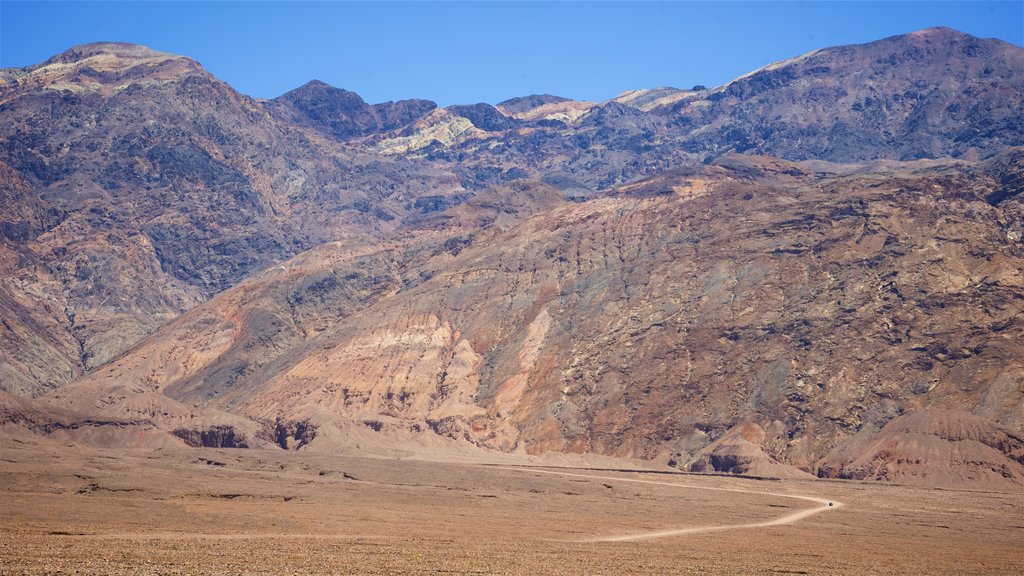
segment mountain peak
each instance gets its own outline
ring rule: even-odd
[[[506,114],[515,114],[525,112],[543,105],[568,101],[571,99],[549,94],[534,94],[525,96],[511,98],[497,104],[496,107]]]
[[[354,92],[333,86],[320,80],[314,79],[277,97],[276,101],[287,103],[303,108],[332,109],[337,107],[350,108],[361,108],[367,106],[363,98]]]
[[[328,83],[318,79],[312,79],[289,92],[295,92],[305,90],[321,89],[334,90],[340,90],[347,93],[348,91],[334,86]]]
[[[110,56],[121,59],[139,60],[184,58],[168,53],[159,51],[137,44],[117,42],[95,42],[74,46],[49,59],[45,64],[60,63],[74,63],[97,57]]]
[[[188,57],[157,51],[141,45],[113,42],[98,42],[75,46],[64,51],[39,64],[20,69],[16,68],[5,69],[0,85],[6,87],[18,87],[17,92],[40,89],[76,92],[96,92],[111,95],[133,83],[157,82],[162,83],[177,80],[197,73],[205,74],[200,65]]]
[[[949,27],[943,26],[937,26],[935,27],[925,28],[902,35],[907,37],[916,38],[947,37],[957,38],[972,37],[971,35]]]
[[[995,38],[984,38],[944,26],[937,26],[892,36],[858,46],[869,46],[886,47],[894,45],[918,45],[949,46],[956,56],[960,56],[964,46],[968,49],[968,56],[975,55],[970,53],[970,46],[983,46],[987,49],[996,49],[1000,50],[1010,47],[1020,49],[1017,46]],[[839,46],[823,50],[839,50],[850,47]]]
[[[275,99],[279,101],[290,101],[303,100],[311,98],[322,99],[326,98],[334,100],[343,99],[351,105],[365,105],[365,100],[355,92],[340,88],[334,86],[318,79],[312,79],[304,84],[285,93]]]

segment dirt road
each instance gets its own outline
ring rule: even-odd
[[[844,506],[840,502],[811,496],[797,495],[727,488],[698,486],[651,480],[632,479],[610,476],[603,476],[527,468],[508,468],[537,473],[600,480],[666,486],[689,490],[705,490],[751,494],[803,500],[817,503],[819,506],[784,515],[774,519],[762,522],[683,528],[602,537],[584,540],[586,542],[616,542],[645,540],[664,537],[742,529],[763,528],[794,523],[819,513]]]

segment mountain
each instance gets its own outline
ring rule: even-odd
[[[301,429],[308,449],[343,450],[350,428],[364,428],[414,446],[437,435],[487,449],[586,452],[661,460],[697,470],[786,475],[813,473],[857,477],[857,459],[835,461],[834,451],[864,445],[897,416],[920,409],[968,410],[988,426],[1017,430],[1024,426],[1019,347],[1024,296],[1024,254],[988,197],[1002,179],[1002,159],[985,164],[935,161],[867,166],[795,164],[763,157],[729,156],[710,166],[642,181],[585,203],[566,202],[554,188],[520,182],[423,219],[404,238],[369,253],[323,245],[229,289],[148,338],[115,362],[43,399],[49,405],[130,420],[156,397],[247,417],[264,425]],[[1018,483],[1019,451],[1008,445],[1001,464]],[[190,415],[190,427],[205,420]]]
[[[866,44],[823,49],[783,62],[772,64],[707,93],[703,99],[688,99],[670,106],[668,113],[674,124],[688,130],[685,140],[689,150],[706,153],[727,149],[742,152],[770,154],[790,159],[821,159],[842,162],[884,158],[987,157],[1007,146],[1024,145],[1024,120],[1020,112],[1020,96],[1024,87],[1024,55],[1019,47],[1001,41],[980,39],[946,28],[933,28]]]
[[[3,72],[0,94],[0,170],[4,183],[0,204],[4,279],[0,288],[0,308],[12,311],[0,334],[0,389],[33,394],[53,388],[108,361],[159,326],[259,269],[326,241],[370,242],[384,234],[418,194],[442,195],[461,188],[447,173],[425,166],[339,148],[295,126],[278,122],[261,103],[239,94],[191,60],[129,45],[97,44],[74,48],[38,66]]]
[[[792,160],[822,159],[835,162],[946,157],[986,158],[1009,146],[1024,145],[1021,95],[1024,91],[1024,55],[1019,47],[998,40],[977,38],[946,28],[933,28],[862,45],[827,48],[765,67],[719,87],[682,90],[667,88],[628,91],[605,103],[576,102],[548,95],[512,99],[497,106],[498,110],[519,122],[504,129],[467,133],[461,138],[433,138],[414,125],[405,132],[424,132],[418,146],[396,148],[393,152],[451,162],[453,169],[485,185],[497,182],[512,165],[539,179],[550,173],[563,173],[595,190],[650,176],[674,166],[704,162],[730,152],[770,155]]]
[[[273,100],[272,112],[287,122],[312,128],[331,138],[342,141],[379,132],[400,129],[423,117],[437,107],[436,103],[425,100],[408,100],[369,105],[357,94],[314,80]]]
[[[1024,49],[943,29],[932,29],[858,46],[830,48],[774,64],[717,88],[630,90],[605,103],[578,102],[549,95],[443,108],[418,100],[370,105],[356,94],[315,81],[268,102],[241,96],[190,60],[130,45],[98,44],[74,48],[40,66],[0,72],[1,312],[0,387],[4,429],[108,445],[262,447],[391,454],[419,449],[582,452],[651,459],[693,471],[804,477],[812,475],[1005,488],[1022,484],[1024,285],[1024,151],[1021,126]]]

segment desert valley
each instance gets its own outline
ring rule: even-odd
[[[943,28],[932,28],[859,45],[827,47],[764,67],[721,86],[630,90],[601,103],[541,94],[445,108],[425,99],[370,104],[354,93],[314,80],[272,100],[244,96],[190,58],[118,42],[79,45],[32,67],[0,69],[0,572],[4,574],[254,574],[303,573],[418,574],[1024,574],[1024,48]]]

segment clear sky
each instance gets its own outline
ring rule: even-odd
[[[76,44],[99,41],[131,42],[192,57],[241,92],[258,97],[275,97],[314,78],[357,92],[370,102],[416,97],[435,100],[442,105],[497,101],[533,93],[550,93],[578,99],[605,100],[626,89],[720,84],[768,63],[827,46],[864,42],[932,26],[944,25],[983,37],[995,37],[1019,45],[1024,44],[1024,1],[912,2],[437,2],[21,2],[0,0],[0,67],[21,67],[40,62]]]

